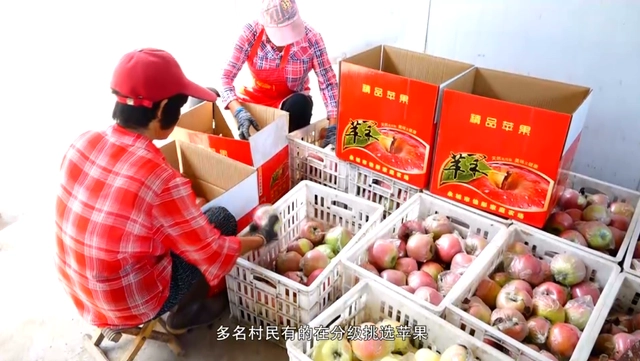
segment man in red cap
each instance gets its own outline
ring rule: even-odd
[[[268,225],[248,237],[236,237],[232,234],[223,234],[217,229],[236,221],[228,212],[219,216],[205,215],[197,206],[190,182],[168,164],[152,140],[167,139],[181,115],[180,110],[190,96],[214,102],[218,95],[187,80],[176,60],[167,52],[155,49],[143,49],[128,53],[121,59],[114,72],[111,87],[117,99],[113,112],[114,124],[105,130],[86,132],[74,141],[63,158],[61,168],[62,178],[56,204],[56,267],[63,286],[84,319],[97,327],[117,329],[137,326],[171,311],[166,323],[172,332],[181,333],[190,328],[211,323],[221,315],[226,305],[226,294],[212,295],[212,291],[232,268],[240,254],[257,249],[274,239],[277,215]]]

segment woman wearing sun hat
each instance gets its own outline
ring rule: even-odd
[[[300,129],[310,124],[313,103],[309,93],[309,72],[315,71],[330,125],[327,129],[325,144],[335,144],[335,128],[337,113],[338,91],[337,79],[330,62],[322,36],[301,19],[295,0],[262,0],[259,19],[246,24],[234,47],[232,56],[223,72],[221,97],[224,108],[231,110],[238,121],[240,136],[245,139],[249,137],[249,128],[260,129],[250,113],[240,105],[240,101],[259,104],[284,110],[290,114],[289,127],[290,132]],[[250,85],[235,89],[234,80],[246,62],[253,79]]]

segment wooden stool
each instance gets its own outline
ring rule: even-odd
[[[148,322],[138,327],[119,330],[115,331],[107,328],[101,329],[97,329],[94,333],[93,337],[87,334],[84,335],[84,346],[89,353],[98,361],[111,361],[100,347],[104,339],[117,343],[121,338],[123,334],[134,336],[135,340],[131,347],[119,361],[133,361],[147,339],[153,340],[166,343],[177,356],[182,356],[184,352],[175,336],[171,334],[167,331],[166,325],[163,319],[159,318]],[[160,325],[160,330],[153,329]]]

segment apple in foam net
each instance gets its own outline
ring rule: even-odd
[[[537,286],[533,291],[533,296],[542,296],[540,295],[550,296],[559,302],[560,305],[563,306],[567,303],[570,294],[568,289],[565,287],[553,282],[545,282]]]
[[[312,357],[313,361],[353,361],[353,355],[352,348],[347,338],[336,338],[334,341],[333,339],[327,340],[318,340],[314,348]]]

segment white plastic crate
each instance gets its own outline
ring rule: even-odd
[[[502,261],[504,253],[512,241],[520,241],[529,246],[537,257],[549,261],[557,254],[572,254],[583,260],[587,268],[588,280],[595,282],[603,288],[599,299],[593,311],[593,315],[599,315],[610,308],[613,300],[610,296],[615,288],[615,281],[620,273],[620,267],[615,264],[570,245],[556,241],[554,237],[538,232],[532,233],[517,223],[509,227],[507,239],[501,246],[498,252],[492,254],[490,262],[483,264],[481,269],[476,268],[475,277],[471,283],[467,285],[462,294],[448,306],[445,315],[445,319],[454,325],[481,340],[488,338],[496,342],[512,357],[521,361],[548,361],[548,359],[519,342],[477,319],[459,308],[464,300],[474,295],[480,280],[490,275]],[[594,316],[589,320],[572,357],[569,361],[586,361],[602,325],[600,317]]]
[[[467,286],[472,282],[477,271],[492,259],[494,255],[506,240],[507,227],[493,220],[485,218],[478,214],[461,209],[449,203],[419,192],[392,214],[347,253],[344,259],[343,289],[345,290],[356,285],[361,279],[379,283],[435,314],[440,315],[445,311],[445,306],[459,297]],[[375,241],[381,238],[389,238],[396,233],[401,225],[408,220],[423,219],[435,213],[447,216],[455,226],[457,231],[465,238],[469,232],[481,235],[488,240],[489,244],[466,271],[440,304],[436,306],[421,299],[359,266],[367,261],[367,250]]]
[[[263,329],[276,327],[298,327],[309,322],[341,296],[342,290],[341,272],[339,263],[349,249],[356,245],[381,219],[383,210],[379,205],[363,200],[309,181],[302,181],[273,206],[278,210],[282,223],[279,240],[268,246],[239,258],[235,266],[226,278],[231,315],[243,324],[259,326]],[[311,286],[307,287],[276,273],[271,270],[277,256],[298,235],[301,222],[307,219],[312,219],[330,226],[343,225],[355,234],[346,248],[336,256]],[[284,340],[272,340],[278,342],[284,346]],[[245,234],[249,230],[245,229],[241,234]]]
[[[500,217],[466,205],[447,198],[435,195],[424,189],[422,192],[432,197],[436,198],[460,208],[470,212],[478,214],[483,217],[490,219],[498,223],[505,225],[506,227],[510,226],[513,222],[512,220]]]
[[[478,361],[507,361],[511,359],[498,351],[457,329],[442,319],[425,310],[421,309],[404,297],[388,291],[385,287],[373,282],[361,282],[349,291],[339,300],[316,318],[308,325],[312,329],[328,328],[339,327],[345,331],[350,326],[356,326],[364,322],[376,322],[386,319],[394,320],[410,328],[420,326],[420,336],[413,337],[412,341],[417,342],[416,347],[422,348],[427,347],[435,351],[440,352],[451,346],[458,344],[467,346],[472,352]],[[314,339],[304,339],[299,335],[296,340],[289,340],[286,345],[290,361],[310,361],[315,343]]]
[[[634,260],[633,256],[638,242],[638,238],[640,235],[640,227],[636,225],[636,230],[632,236],[633,236],[629,243],[623,266],[624,267],[624,271],[637,277],[640,277],[640,260]]]
[[[568,179],[567,187],[577,190],[584,189],[587,194],[597,191],[607,194],[611,201],[619,201],[629,203],[635,207],[635,211],[624,239],[615,257],[577,244],[521,223],[516,221],[512,222],[523,226],[528,231],[533,233],[540,232],[545,234],[551,237],[555,240],[578,248],[598,257],[617,263],[622,262],[632,240],[637,240],[640,233],[640,227],[636,227],[640,220],[640,192],[631,190],[575,173],[570,172],[566,172]]]
[[[328,120],[322,120],[311,124],[304,128],[291,133],[287,136],[289,145],[290,169],[292,187],[304,180],[309,180],[343,192],[347,192],[349,167],[348,163],[340,160],[336,157],[334,150],[330,149],[321,148],[320,131],[328,126]]]
[[[353,164],[349,164],[349,181],[348,190],[349,194],[372,201],[383,206],[385,211],[384,218],[395,211],[412,196],[420,192],[420,189],[414,187],[390,177],[382,175],[361,166]]]

